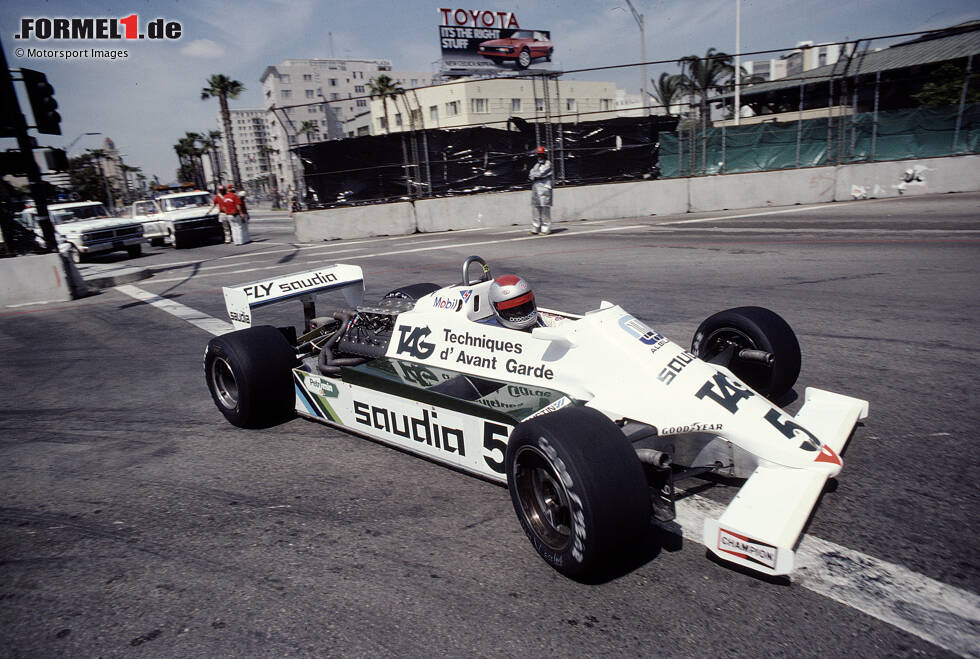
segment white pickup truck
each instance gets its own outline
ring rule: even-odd
[[[125,250],[132,259],[142,254],[142,246],[146,241],[142,224],[127,218],[111,217],[102,203],[93,201],[80,201],[48,205],[48,213],[54,228],[60,251],[69,254],[75,263],[85,262],[90,255]],[[22,212],[20,222],[29,229],[34,231],[38,245],[44,246],[44,236],[37,220],[37,208],[29,207]]]
[[[202,242],[213,239],[223,240],[223,230],[219,221],[217,208],[211,209],[213,195],[201,190],[166,194],[152,200],[136,201],[131,208],[130,215],[133,220],[142,224],[145,236],[150,239],[151,244],[160,245],[169,244],[179,249],[193,242]]]

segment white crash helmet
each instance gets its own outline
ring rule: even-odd
[[[505,327],[524,330],[536,325],[538,316],[533,292],[525,280],[515,275],[507,274],[496,278],[490,288],[489,296],[492,307],[500,322]]]

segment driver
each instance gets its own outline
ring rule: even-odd
[[[504,327],[526,331],[544,324],[537,310],[533,292],[527,282],[519,276],[508,274],[496,278],[490,288],[489,296],[494,315],[486,321],[491,324],[498,324]]]

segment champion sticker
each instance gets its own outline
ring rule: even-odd
[[[776,548],[770,545],[756,541],[744,536],[719,528],[718,550],[725,552],[746,560],[763,565],[773,570],[776,566]]]

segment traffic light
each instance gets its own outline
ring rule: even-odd
[[[27,93],[32,109],[36,128],[39,133],[61,135],[60,123],[61,117],[57,110],[58,104],[53,97],[54,89],[48,82],[45,74],[27,69],[20,69],[25,84]]]

